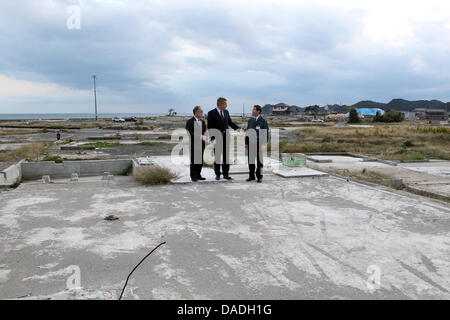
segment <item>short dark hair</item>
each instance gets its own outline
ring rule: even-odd
[[[226,100],[227,102],[227,99],[222,97],[219,97],[217,100],[217,106],[218,106],[225,102]]]
[[[261,115],[262,109],[260,105],[254,105],[254,108],[256,108],[257,112],[258,110]]]
[[[202,107],[198,106],[195,106],[193,109],[193,114],[194,114]]]

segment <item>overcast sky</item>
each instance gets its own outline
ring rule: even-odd
[[[92,74],[98,74],[99,112],[138,112],[161,113],[173,106],[179,113],[190,112],[197,103],[207,109],[213,107],[218,96],[228,97],[230,112],[241,112],[244,102],[249,113],[251,105],[282,102],[304,106],[312,104],[342,103],[352,104],[364,99],[387,102],[393,98],[450,100],[450,1],[413,1],[379,0],[375,1],[227,0],[181,0],[84,0],[1,0],[0,8],[0,113],[93,112]]]

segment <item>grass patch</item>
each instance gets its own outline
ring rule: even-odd
[[[411,128],[409,129],[412,131],[420,132],[424,133],[443,134],[445,134],[450,135],[450,128],[448,127],[439,126],[435,127],[431,126],[422,126],[424,127],[417,126],[419,127]]]
[[[62,163],[65,161],[77,161],[96,160],[102,160],[99,158],[69,158],[63,157],[63,158],[58,155],[46,155],[45,157],[40,160],[25,159],[29,162],[35,162],[40,161],[38,162],[45,161],[51,161],[57,163]]]
[[[66,145],[71,143],[74,141],[71,139],[67,140],[64,141],[59,143],[61,145]]]
[[[146,185],[157,185],[168,184],[173,179],[178,178],[178,175],[174,173],[170,170],[166,168],[156,165],[145,167],[140,167],[135,169],[134,178],[139,182]]]
[[[423,160],[433,158],[448,160],[450,160],[450,153],[444,151],[438,150],[422,149],[424,150],[418,149],[402,148],[392,153],[391,159],[396,160]]]
[[[403,144],[402,146],[408,148],[413,147],[416,145],[412,142],[414,141],[408,140],[406,140]]]
[[[41,121],[14,122],[3,123],[1,126],[7,128],[16,128],[20,129],[23,128],[42,129],[46,130],[51,129],[69,129],[92,128],[96,128],[104,126],[111,125],[112,123],[111,121],[93,122],[84,122],[76,120],[71,120],[67,121],[59,121],[57,122],[53,121],[49,122]],[[42,132],[41,130],[37,132]]]
[[[25,129],[11,129],[7,130],[0,130],[0,136],[9,135],[21,135],[30,134],[34,134],[42,132],[41,130]]]
[[[142,142],[138,143],[138,145],[151,146],[162,146],[166,145],[166,143],[160,142],[144,141],[146,142]]]
[[[41,161],[53,161],[57,163],[61,163],[65,160],[64,159],[57,155],[55,156],[46,155]]]
[[[133,167],[131,163],[129,166],[122,171],[121,175],[125,176],[129,176],[132,173]]]
[[[336,123],[334,122],[304,122],[301,120],[292,119],[294,120],[288,121],[290,122],[273,120],[268,120],[270,128],[271,127],[332,127],[336,125]]]
[[[100,141],[98,142],[94,142],[82,144],[79,146],[93,146],[96,148],[107,148],[120,146],[120,143],[116,142],[106,142]]]
[[[14,189],[16,189],[22,182],[21,178],[17,178],[13,184],[9,186],[9,188]]]
[[[292,132],[299,138],[294,142],[280,142],[280,152],[287,152],[291,153],[298,152],[349,152],[366,154],[379,158],[389,160],[420,160],[431,158],[449,160],[450,148],[450,128],[441,126],[417,125],[419,124],[409,125],[377,125],[373,127],[336,127],[314,128],[297,129]],[[330,137],[336,142],[326,143],[324,142],[326,137]]]
[[[37,159],[44,153],[48,150],[51,145],[51,142],[36,142],[34,143],[26,144],[17,149],[8,151],[4,153],[0,153],[0,161],[4,162],[11,161],[17,161],[25,158],[28,159]]]
[[[335,143],[322,143],[318,144],[308,143],[298,143],[280,142],[279,152],[284,153],[305,153],[328,152],[345,152],[346,148],[343,145]]]
[[[393,179],[390,175],[380,171],[371,170],[366,168],[362,170],[336,169],[326,168],[320,168],[320,170],[346,177],[362,181],[383,185],[394,189],[401,190],[406,188],[401,179]],[[319,169],[316,165],[308,165],[312,168]]]

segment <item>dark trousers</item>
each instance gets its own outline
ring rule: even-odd
[[[190,169],[190,177],[193,179],[200,178],[201,176],[201,172],[203,165],[201,164],[192,164],[191,162]]]
[[[220,175],[222,173],[223,175],[225,177],[229,175],[229,170],[230,166],[227,159],[228,154],[227,145],[227,136],[224,132],[223,137],[223,146],[222,150],[221,150],[217,148],[214,149],[215,156],[223,158],[222,159],[222,172],[220,171],[221,164],[219,163],[214,162],[214,170],[216,175]]]
[[[204,147],[204,143],[203,143],[201,151],[201,163],[195,163],[194,160],[195,159],[194,156],[196,149],[195,151],[194,147],[191,147],[190,162],[190,176],[193,180],[194,179],[201,177],[201,172],[203,165],[203,159]],[[198,145],[197,149],[199,153],[200,151],[200,147]]]
[[[260,179],[264,176],[262,174],[263,162],[262,155],[262,151],[259,146],[259,149],[258,147],[259,152],[257,152],[256,159],[252,159],[251,160],[250,156],[248,157],[249,175],[250,178],[255,178],[255,167],[256,169],[256,178]],[[253,164],[249,162],[252,160]]]

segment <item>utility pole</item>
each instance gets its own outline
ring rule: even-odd
[[[94,89],[95,105],[95,118],[96,122],[98,120],[97,105],[96,88],[96,77],[98,76],[94,75],[92,77],[94,81]]]
[[[242,116],[244,119],[245,115],[245,104],[243,104],[243,112]]]

